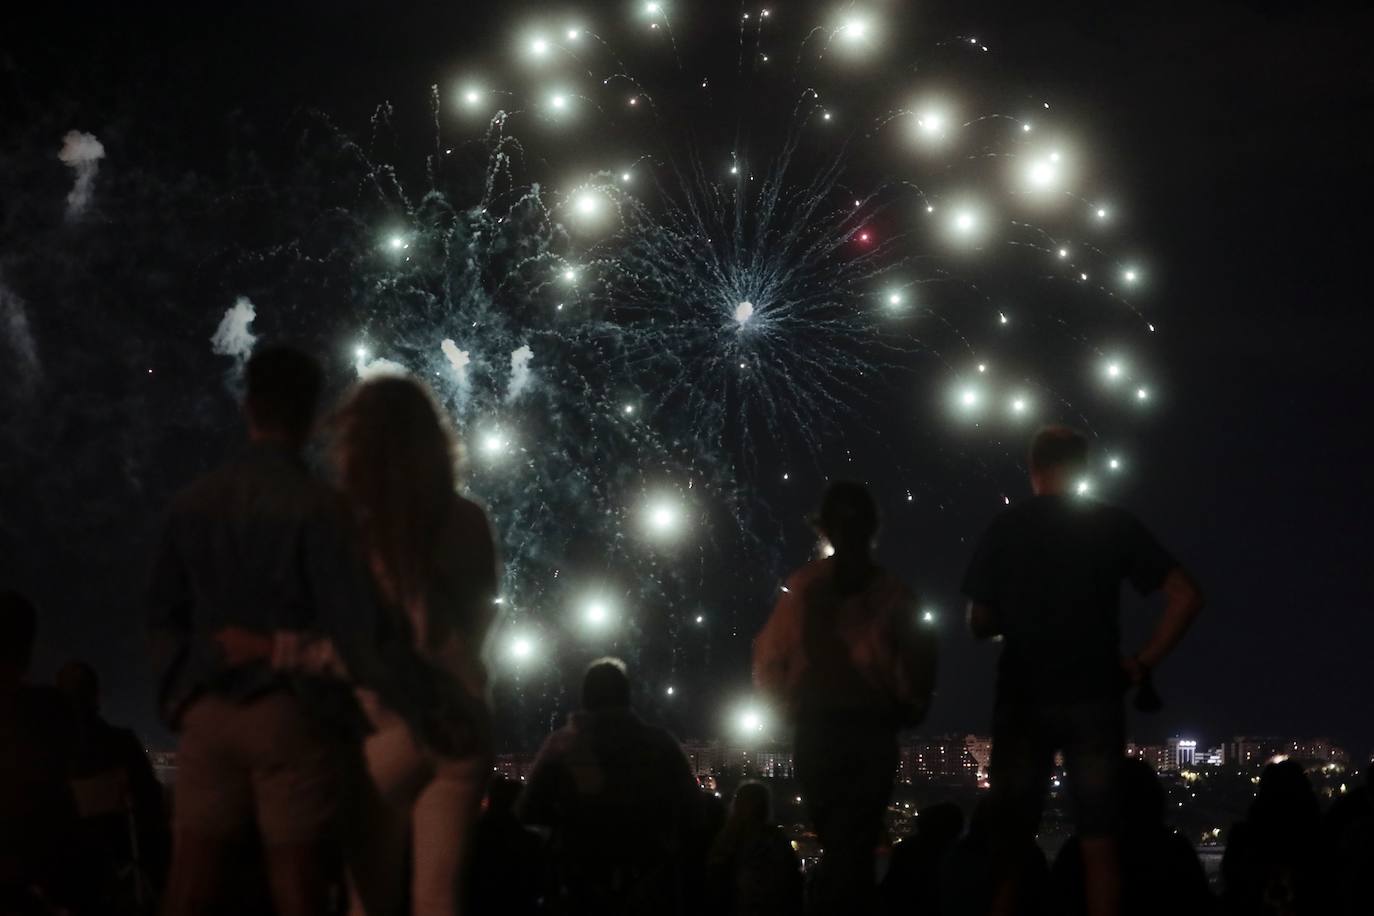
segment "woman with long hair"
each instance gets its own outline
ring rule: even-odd
[[[463,867],[490,768],[491,746],[486,671],[481,654],[496,611],[497,559],[484,510],[457,493],[454,439],[426,387],[409,377],[382,377],[358,385],[335,414],[332,456],[340,486],[354,511],[359,538],[382,597],[400,618],[395,624],[410,634],[417,654],[431,666],[441,713],[443,742],[422,735],[372,695],[360,690],[361,703],[374,728],[363,746],[373,790],[364,811],[359,852],[351,866],[354,914],[397,913],[408,887],[413,914],[453,914],[459,911]],[[406,876],[407,846],[411,851],[410,876]]]

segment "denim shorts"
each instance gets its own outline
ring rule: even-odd
[[[1120,697],[1059,704],[1032,704],[1000,703],[994,715],[993,742],[990,767],[991,801],[1003,823],[1024,835],[1033,834],[1039,825],[1057,751],[1063,754],[1067,793],[1079,835],[1094,836],[1115,833],[1119,823],[1119,775],[1124,757],[1125,715]]]

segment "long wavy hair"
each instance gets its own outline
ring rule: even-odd
[[[363,541],[384,595],[402,608],[411,610],[424,600],[436,574],[437,542],[456,492],[456,440],[426,386],[410,377],[381,377],[358,384],[333,415],[333,456],[343,490],[354,508]]]

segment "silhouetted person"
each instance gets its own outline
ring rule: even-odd
[[[1332,856],[1332,907],[1337,916],[1352,916],[1374,912],[1374,803],[1368,787],[1368,769],[1366,769],[1366,785],[1352,789],[1336,799],[1326,813],[1323,825],[1327,846]]]
[[[548,737],[537,756],[516,812],[525,823],[550,828],[559,884],[554,912],[577,914],[671,914],[683,911],[682,857],[691,832],[698,788],[680,744],[664,730],[644,723],[630,708],[630,682],[622,661],[604,658],[589,666],[582,685],[582,709],[572,714],[568,724]]]
[[[708,875],[716,900],[710,912],[740,916],[789,916],[802,912],[802,885],[800,863],[783,831],[773,822],[771,796],[767,785],[749,780],[736,790],[727,822],[713,843],[708,856]]]
[[[97,673],[85,662],[71,661],[58,672],[55,683],[73,711],[75,726],[74,753],[68,771],[77,817],[68,841],[68,854],[75,861],[79,877],[74,886],[86,911],[106,913],[150,912],[165,882],[170,848],[170,836],[162,790],[141,742],[131,730],[111,726],[100,714],[100,688]]]
[[[1217,905],[1210,892],[1205,872],[1191,841],[1164,823],[1166,796],[1153,767],[1141,760],[1125,759],[1121,771],[1121,825],[1118,839],[1121,877],[1121,912],[1127,916],[1152,916],[1165,912],[1182,916],[1210,916]],[[1076,835],[1067,840],[1056,857],[1052,872],[1056,913],[1066,916],[1081,916],[1086,913],[1081,840]]]
[[[1019,877],[1019,892],[1010,911],[1017,916],[1059,916],[1049,905],[1049,868],[1043,851],[1033,839],[1023,836],[1016,838],[1014,847],[1001,833],[994,807],[985,796],[976,806],[968,832],[956,842],[941,864],[939,890],[941,916],[984,916],[991,911],[997,890],[996,877],[999,862],[1009,857],[1014,859]]]
[[[957,805],[947,802],[932,805],[920,810],[910,835],[895,846],[890,856],[888,870],[882,885],[885,911],[890,914],[917,914],[921,916],[933,916],[939,912],[941,870],[946,857],[959,839],[964,827],[963,813]]]
[[[1048,427],[1035,435],[1028,455],[1033,496],[1000,514],[981,538],[963,581],[974,637],[1004,640],[999,662],[990,778],[999,838],[1007,841],[1007,855],[998,860],[994,914],[1012,913],[1018,882],[1018,848],[1037,831],[1056,750],[1063,753],[1068,789],[1082,848],[1088,914],[1110,916],[1119,912],[1120,887],[1115,834],[1119,823],[1119,764],[1124,755],[1124,691],[1141,682],[1179,642],[1203,606],[1197,585],[1144,527],[1127,512],[1074,494],[1088,467],[1088,445],[1082,434],[1063,427]],[[1168,603],[1147,644],[1131,655],[1120,654],[1119,593],[1124,580],[1142,594],[1163,590]]]
[[[0,591],[0,913],[39,912],[40,902],[67,903],[73,877],[64,843],[75,813],[67,777],[74,747],[74,724],[64,701],[54,688],[26,684],[36,632],[37,612],[32,603],[17,591]]]
[[[935,645],[932,630],[920,621],[915,596],[905,584],[871,559],[879,521],[874,499],[861,484],[837,481],[827,488],[814,524],[833,550],[833,556],[812,561],[789,577],[773,613],[754,644],[754,679],[757,686],[783,708],[796,724],[795,762],[805,801],[823,851],[810,902],[817,913],[865,913],[877,908],[875,850],[884,832],[883,820],[897,767],[897,729],[917,724],[924,717],[932,694],[935,670]]]
[[[350,520],[341,497],[309,474],[300,454],[312,428],[324,376],[314,359],[286,347],[261,348],[247,363],[244,409],[250,443],[246,451],[180,493],[172,505],[149,591],[149,615],[155,650],[163,664],[159,700],[164,718],[180,735],[174,810],[174,850],[166,907],[168,913],[210,913],[231,878],[227,873],[244,833],[257,833],[279,916],[325,913],[335,889],[343,837],[341,805],[357,797],[363,719],[350,685],[336,678],[298,672],[290,664],[294,641],[280,635],[308,631],[328,636],[354,681],[382,692],[390,706],[420,718],[425,688],[413,678],[414,665],[383,659],[383,652],[398,647],[402,657],[411,657],[408,634],[388,632],[367,570],[350,536]],[[273,659],[230,660],[216,635],[232,627],[272,637],[279,651]]]
[[[498,776],[491,781],[487,793],[487,804],[476,824],[471,858],[469,863],[468,906],[465,911],[477,915],[528,916],[539,912],[548,877],[546,855],[541,839],[515,817],[515,806],[522,788],[519,782]]]
[[[1246,819],[1232,827],[1222,865],[1226,911],[1237,916],[1285,916],[1289,914],[1326,913],[1330,877],[1327,873],[1330,852],[1322,826],[1320,805],[1305,772],[1296,761],[1288,760],[1267,765],[1262,772],[1258,793],[1247,813]]]
[[[484,510],[457,493],[455,439],[426,387],[412,378],[382,377],[357,386],[335,414],[333,458],[342,488],[358,522],[360,540],[387,608],[396,616],[395,628],[411,632],[414,651],[433,679],[452,741],[439,745],[432,735],[418,734],[397,710],[365,692],[363,704],[373,728],[364,745],[370,779],[383,804],[368,811],[362,826],[365,841],[351,868],[361,899],[355,902],[354,913],[389,914],[404,902],[408,888],[411,912],[437,916],[457,913],[472,836],[491,769],[492,741],[487,695],[488,674],[481,656],[496,612],[497,558]]]

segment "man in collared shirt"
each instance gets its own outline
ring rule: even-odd
[[[352,681],[379,689],[398,710],[411,710],[413,697],[397,687],[395,666],[382,663],[383,644],[406,645],[407,638],[388,639],[370,578],[350,539],[347,512],[338,494],[310,474],[300,454],[310,434],[324,378],[317,362],[299,351],[279,347],[261,349],[247,364],[244,409],[250,444],[243,454],[192,484],[173,503],[149,593],[150,628],[161,669],[159,702],[167,723],[180,733],[174,819],[174,847],[167,913],[208,913],[225,894],[228,857],[246,832],[256,831],[265,852],[268,878],[279,914],[325,913],[336,877],[342,803],[358,794],[352,781],[361,773],[359,742],[364,725],[349,683],[264,659],[231,663],[216,637],[231,628],[272,636],[307,631],[330,638]]]

